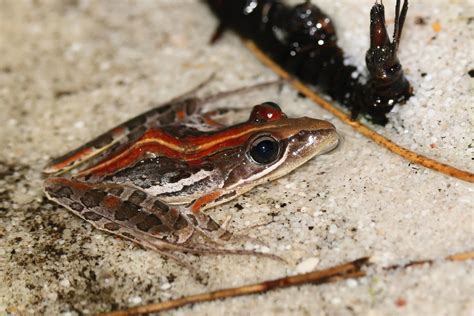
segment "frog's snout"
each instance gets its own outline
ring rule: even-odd
[[[333,151],[342,143],[343,139],[341,135],[335,130],[334,131],[336,138],[329,142],[328,146],[325,151],[321,152],[321,154],[326,154]]]
[[[329,152],[335,149],[341,141],[341,137],[337,131],[335,126],[331,123],[327,121],[313,119],[313,126],[311,134],[313,135],[313,139],[315,139],[315,146],[317,150],[317,154],[324,154]]]
[[[334,125],[332,129],[325,130],[325,134],[321,139],[321,144],[320,142],[321,148],[319,154],[325,154],[330,152],[337,148],[339,144],[341,141],[341,136],[337,132]]]
[[[334,125],[327,121],[304,117],[305,118],[296,119],[292,125],[293,127],[292,134],[289,138],[289,151],[293,157],[306,157],[305,159],[326,153],[337,147],[340,138]]]
[[[310,119],[315,122],[313,124],[313,129],[316,130],[336,130],[335,126],[331,123],[327,121],[323,120],[315,119]]]

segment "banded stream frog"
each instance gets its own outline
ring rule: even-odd
[[[229,95],[229,92],[208,98],[183,98],[152,109],[119,125],[82,146],[52,161],[44,170],[45,176],[44,189],[48,198],[58,203],[99,229],[118,235],[166,255],[171,251],[184,251],[192,253],[245,253],[245,251],[222,249],[193,241],[192,236],[197,233],[213,241],[229,240],[233,235],[202,211],[233,199],[257,186],[285,175],[315,156],[325,153],[338,145],[338,134],[330,122],[305,117],[299,118],[288,118],[276,103],[268,102],[254,106],[247,121],[233,126],[225,126],[214,119],[217,111],[204,111],[203,106],[210,101]]]

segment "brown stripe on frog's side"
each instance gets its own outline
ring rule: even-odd
[[[69,152],[62,156],[51,160],[49,164],[45,168],[43,172],[46,174],[50,174],[64,172],[74,168],[79,165],[92,158],[114,145],[114,141],[117,141],[127,130],[120,126],[102,134],[76,149]],[[110,151],[105,152],[110,154]]]
[[[185,161],[193,162],[197,162],[225,148],[231,148],[242,145],[246,141],[250,135],[263,131],[278,130],[281,137],[285,137],[285,133],[290,133],[300,125],[307,123],[312,120],[308,118],[290,119],[282,118],[281,120],[277,120],[263,124],[257,123],[250,121],[235,125],[231,127],[213,130],[205,132],[200,132],[198,136],[189,135],[185,137],[181,138],[174,135],[170,128],[165,132],[166,127],[157,128],[148,130],[145,134],[122,153],[111,157],[102,163],[83,171],[81,174],[93,173],[97,175],[106,175],[134,164],[143,159],[145,155],[166,156]]]

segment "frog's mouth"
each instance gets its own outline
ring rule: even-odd
[[[335,132],[336,139],[335,140],[331,139],[328,143],[326,147],[318,154],[320,155],[327,154],[337,150],[335,149],[340,147],[339,145],[343,142],[343,138],[339,133]]]
[[[331,155],[340,150],[343,145],[344,141],[344,137],[342,134],[338,133],[337,134],[337,141],[333,144],[332,148],[330,145],[324,152],[321,152],[321,155],[325,154],[329,154]]]

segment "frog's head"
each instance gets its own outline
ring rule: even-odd
[[[234,165],[226,181],[226,187],[238,188],[238,191],[246,191],[259,184],[276,179],[287,174],[315,156],[326,153],[338,145],[339,137],[334,126],[326,121],[306,117],[298,118],[288,118],[275,103],[268,102],[255,106],[247,123],[253,126],[240,153],[240,163]]]

